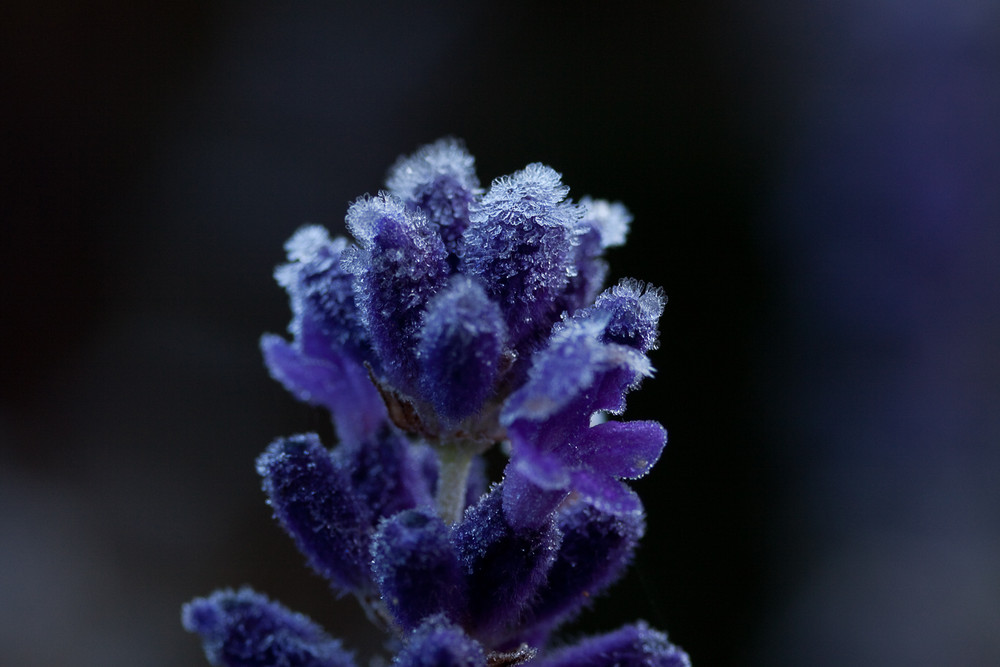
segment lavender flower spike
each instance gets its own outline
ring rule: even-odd
[[[626,395],[654,372],[647,354],[659,344],[658,324],[665,300],[660,290],[629,278],[606,290],[607,250],[624,243],[632,217],[622,204],[586,197],[575,203],[557,171],[536,162],[481,189],[472,157],[459,140],[443,139],[398,160],[389,173],[386,191],[356,200],[345,219],[353,239],[333,238],[319,226],[304,226],[286,243],[287,261],[274,272],[291,303],[290,339],[266,334],[260,344],[269,373],[298,399],[330,411],[338,441],[329,450],[315,433],[277,439],[256,461],[267,503],[308,562],[340,594],[353,593],[370,619],[391,636],[382,655],[366,656],[366,663],[400,667],[690,667],[687,655],[642,621],[559,648],[561,627],[622,576],[647,526],[646,513],[627,481],[648,473],[665,447],[666,432],[658,422],[623,420]],[[201,636],[209,662],[230,667],[355,667],[354,657],[310,620],[246,588],[220,591],[184,606],[183,627]],[[489,479],[487,450],[503,442],[510,446],[502,476]]]

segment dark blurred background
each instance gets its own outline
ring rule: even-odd
[[[671,433],[667,452],[653,473],[636,484],[650,516],[647,538],[628,577],[567,632],[568,637],[644,617],[689,651],[696,665],[1000,665],[1000,13],[991,0],[737,3],[334,3],[13,1],[1,11],[0,335],[0,663],[13,666],[206,665],[198,641],[180,628],[179,607],[191,597],[245,582],[311,615],[364,654],[379,647],[351,600],[336,601],[272,522],[253,469],[254,458],[277,435],[329,428],[322,413],[297,404],[267,377],[256,345],[262,331],[282,332],[289,318],[285,296],[270,278],[285,239],[305,221],[341,231],[348,202],[379,187],[395,157],[446,134],[465,138],[483,183],[538,160],[560,170],[573,193],[622,200],[636,216],[628,246],[612,252],[614,279],[628,274],[663,286],[669,296],[655,378],[630,398],[630,415],[661,420]]]

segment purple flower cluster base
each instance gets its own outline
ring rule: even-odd
[[[319,226],[302,227],[286,244],[288,260],[274,275],[291,300],[290,339],[266,334],[260,344],[270,374],[300,400],[330,410],[339,443],[329,450],[314,433],[274,441],[256,462],[268,503],[311,567],[339,594],[352,593],[368,615],[387,631],[397,667],[477,667],[528,664],[540,667],[689,666],[687,655],[642,621],[562,647],[554,633],[623,575],[646,528],[642,503],[624,481],[645,475],[660,457],[667,434],[657,422],[611,420],[625,409],[625,396],[653,371],[646,353],[655,348],[664,299],[659,290],[630,279],[604,290],[606,248],[623,244],[631,218],[623,205],[587,198],[574,203],[556,171],[537,163],[480,189],[472,158],[458,141],[445,139],[423,148],[393,166],[384,192],[357,200],[346,214],[353,240],[331,237]],[[201,636],[210,663],[223,666],[346,667],[358,665],[353,655],[314,622],[247,588],[218,591],[183,606],[183,626]],[[489,483],[481,454],[501,442],[510,455],[501,480]]]

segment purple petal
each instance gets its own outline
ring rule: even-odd
[[[589,467],[614,477],[634,479],[645,475],[660,457],[666,441],[666,431],[659,423],[652,421],[634,421],[624,422],[610,421],[588,428],[582,435],[576,447],[580,453],[580,458]]]
[[[543,489],[550,490],[563,489],[567,487],[570,479],[565,460],[550,452],[540,449],[524,447],[520,452],[518,457],[511,462],[505,471],[505,475],[510,475],[515,471],[533,484]]]
[[[438,516],[409,509],[381,522],[372,542],[372,566],[382,599],[400,626],[407,630],[413,629],[427,617],[439,613],[456,622],[463,620],[466,604],[464,577],[451,541],[451,530]]]
[[[236,592],[229,590],[217,591],[207,598],[198,598],[184,605],[182,612],[182,622],[186,630],[201,634],[207,659],[213,664],[231,667],[262,667],[272,665],[290,667],[355,667],[355,662],[351,654],[343,649],[339,641],[331,638],[317,625],[305,616],[293,612],[248,588],[244,588]]]
[[[430,619],[410,635],[404,648],[396,657],[393,663],[394,667],[487,667],[487,658],[482,646],[463,632],[461,628],[451,624],[441,617]]]
[[[580,495],[581,499],[602,511],[611,514],[623,515],[631,513],[642,512],[642,506],[638,497],[627,485],[605,474],[598,473],[585,469],[579,469],[572,472],[572,488]]]
[[[279,336],[265,333],[260,343],[265,362],[271,375],[300,401],[330,409],[339,438],[343,442],[356,442],[368,439],[388,420],[385,406],[366,369],[347,356],[331,350],[325,358],[309,357]]]
[[[677,647],[669,643],[666,634],[652,629],[642,621],[607,634],[591,637],[532,663],[533,667],[690,667],[690,661],[686,653]]]

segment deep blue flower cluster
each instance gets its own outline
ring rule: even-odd
[[[283,438],[271,444],[256,462],[269,505],[311,565],[338,593],[353,593],[370,617],[391,633],[396,667],[535,665],[539,667],[689,666],[688,656],[642,622],[562,648],[551,647],[552,633],[622,575],[646,527],[642,502],[622,481],[645,475],[660,456],[667,434],[657,422],[611,420],[625,408],[625,395],[653,371],[645,353],[654,348],[664,300],[659,290],[629,279],[603,291],[606,248],[623,243],[631,217],[622,205],[586,198],[574,203],[557,172],[539,163],[497,180],[484,192],[475,176],[473,159],[456,140],[440,140],[395,164],[384,192],[355,201],[345,218],[353,242],[314,226],[301,228],[286,245],[289,261],[274,274],[292,300],[291,340],[266,334],[260,344],[271,375],[299,399],[331,411],[339,443],[330,451],[314,433]],[[184,606],[183,625],[202,636],[209,661],[225,666],[355,666],[354,657],[312,621],[249,589],[219,591]],[[510,449],[502,480],[490,486],[481,455],[497,443]]]

